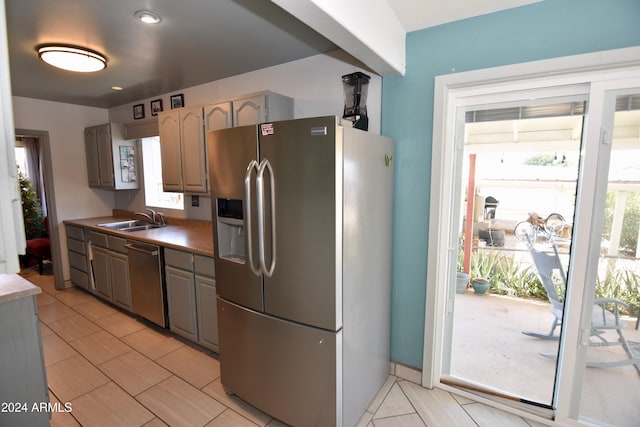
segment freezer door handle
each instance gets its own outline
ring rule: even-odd
[[[255,159],[250,161],[247,167],[244,179],[245,200],[246,214],[245,212],[246,227],[245,234],[247,243],[246,254],[246,258],[253,273],[258,276],[261,274],[260,265],[254,265],[253,254],[252,229],[252,211],[251,202],[252,198],[251,191],[251,176],[253,171],[258,169],[258,164]]]
[[[260,267],[264,275],[271,278],[276,264],[276,225],[275,216],[276,212],[275,187],[275,179],[273,170],[270,163],[267,159],[263,159],[258,167],[256,179],[257,194],[258,226]],[[266,266],[264,233],[265,219],[264,178],[264,173],[266,169],[268,171],[270,188],[271,226],[271,261],[269,267]]]

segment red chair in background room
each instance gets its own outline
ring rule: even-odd
[[[45,216],[43,221],[44,225],[44,229],[43,236],[37,238],[26,240],[26,257],[28,262],[32,258],[38,259],[39,272],[41,276],[43,273],[45,260],[51,260],[51,255],[50,242],[48,234],[48,217]]]

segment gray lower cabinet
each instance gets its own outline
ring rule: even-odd
[[[91,232],[90,234],[93,250],[93,268],[96,294],[122,308],[131,311],[131,292],[128,259],[125,239],[97,232]]]
[[[218,352],[219,350],[218,344],[219,342],[218,338],[217,317],[215,280],[213,278],[196,275],[196,294],[197,308],[199,332],[198,343],[203,346]]]
[[[213,258],[182,251],[165,248],[165,276],[166,280],[170,330],[175,333],[214,351],[218,351],[218,340],[216,302],[215,298],[216,294],[213,263]]]
[[[95,288],[97,295],[111,302],[113,293],[111,283],[109,261],[109,250],[94,244],[93,247],[93,271],[95,283]]]
[[[128,259],[128,255],[112,251],[110,253],[110,268],[112,287],[112,302],[117,305],[128,310],[131,310],[131,295],[129,269]]]
[[[0,340],[2,347],[0,354],[0,402],[3,406],[0,411],[0,426],[32,427],[36,426],[49,427],[49,397],[37,310],[36,295],[0,302]]]
[[[67,240],[68,256],[70,268],[70,278],[73,285],[83,288],[87,290],[91,290],[91,285],[92,279],[90,267],[90,261],[88,257],[88,252],[86,243],[85,230],[80,227],[65,225]]]
[[[196,342],[197,340],[197,322],[195,298],[195,284],[193,271],[187,271],[169,266],[165,267],[170,330],[175,333]]]

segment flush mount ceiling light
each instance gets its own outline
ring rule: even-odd
[[[153,12],[146,10],[139,10],[134,13],[135,17],[142,22],[149,24],[156,24],[160,22],[161,20],[160,16],[159,16]]]
[[[45,62],[53,66],[66,70],[77,72],[95,72],[104,69],[107,61],[106,57],[99,53],[88,49],[76,46],[68,45],[47,44],[37,46],[36,49],[40,58]]]

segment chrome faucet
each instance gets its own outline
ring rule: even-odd
[[[144,212],[136,212],[133,214],[145,217],[150,223],[153,223],[154,221],[151,215],[148,214]]]
[[[152,224],[166,225],[166,222],[164,214],[162,213],[149,208],[145,209],[150,213],[142,212],[135,212],[136,215],[139,215],[145,217]]]

